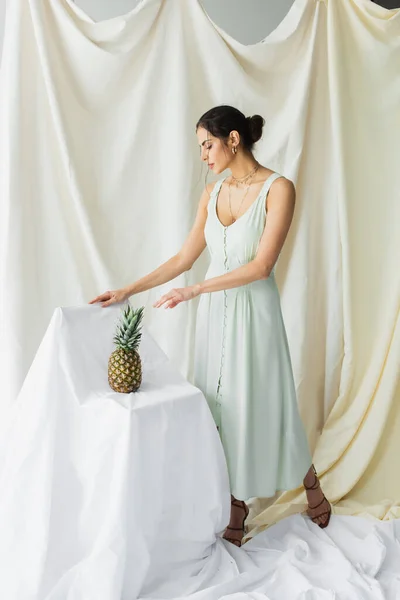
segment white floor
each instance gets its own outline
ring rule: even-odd
[[[397,600],[400,596],[400,521],[380,523],[357,517],[333,516],[329,527],[323,531],[311,523],[307,517],[291,516],[263,532],[239,549],[221,539],[211,548],[209,556],[200,564],[195,560],[192,565],[181,565],[156,585],[144,591],[144,598],[189,598],[199,600],[215,600],[225,598],[236,600]]]
[[[321,530],[304,517],[299,515],[290,517],[263,532],[239,549],[224,542],[226,549],[235,561],[238,574],[235,578],[213,590],[204,590],[200,596],[206,598],[220,598],[234,595],[236,600],[248,598],[260,598],[274,600],[334,600],[398,600],[400,596],[400,521],[393,521],[383,523],[349,516],[333,516],[327,529]]]

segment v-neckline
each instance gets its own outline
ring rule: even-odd
[[[216,194],[214,205],[214,211],[216,219],[220,226],[224,229],[228,229],[234,225],[248,213],[258,201],[263,191],[266,184],[272,176],[276,174],[274,171],[264,182],[256,198],[255,199],[242,215],[239,216],[234,222],[229,225],[225,226],[220,220],[217,213],[217,205],[218,199],[223,182],[228,178],[226,177],[222,179]]]

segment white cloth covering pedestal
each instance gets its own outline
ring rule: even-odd
[[[114,349],[113,338],[121,308],[87,307],[57,309],[2,433],[0,452],[0,597],[10,600],[74,598],[83,600],[132,598],[181,565],[204,559],[211,554],[216,535],[229,521],[230,498],[228,478],[223,451],[213,419],[202,393],[179,374],[144,328],[139,350],[143,367],[143,382],[135,394],[119,394],[112,391],[107,380],[108,357]]]
[[[133,600],[137,598],[185,598],[215,600],[232,596],[232,600],[350,600],[394,600],[400,597],[400,522],[376,523],[359,518],[333,516],[329,529],[322,531],[304,516],[291,516],[250,540],[241,550],[219,537],[229,518],[229,485],[223,449],[203,393],[183,379],[144,328],[140,349],[143,365],[143,383],[138,393],[127,395],[115,394],[107,385],[107,363],[120,308],[85,307],[56,310],[20,393],[0,431],[0,598],[7,600]]]

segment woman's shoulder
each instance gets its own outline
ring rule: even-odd
[[[272,184],[274,188],[277,190],[295,191],[295,186],[293,182],[285,176],[279,172],[269,168],[263,167],[263,171],[260,172],[260,181],[264,181],[265,184],[270,178],[273,178]]]
[[[211,194],[214,189],[215,189],[217,185],[221,185],[225,178],[227,177],[222,177],[224,178],[220,178],[215,181],[211,182],[206,185],[206,190]]]
[[[258,171],[257,175],[257,179],[253,180],[256,182],[260,182],[259,183],[265,182],[270,178],[273,176],[277,176],[275,178],[276,181],[280,180],[281,182],[284,181],[291,183],[293,183],[291,181],[279,172],[273,169],[266,167],[262,166]]]
[[[209,183],[204,186],[203,192],[200,199],[200,204],[205,208],[207,207],[213,195],[214,190],[216,189],[216,185],[220,182],[223,181],[224,177],[220,179]]]
[[[225,177],[209,183],[205,186],[205,192],[209,199],[210,199],[214,191],[216,191],[220,185],[221,185],[225,178]]]

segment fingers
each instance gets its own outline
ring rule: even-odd
[[[89,302],[89,304],[93,304],[95,303],[104,301],[109,300],[111,295],[110,292],[106,292],[98,296]]]
[[[115,303],[116,301],[115,299],[111,298],[111,299],[107,301],[102,303],[102,308],[107,307]]]
[[[173,308],[183,300],[181,299],[179,292],[175,291],[177,290],[173,290],[167,294],[163,295],[160,299],[153,304],[153,308],[158,308],[164,305],[164,308]]]
[[[154,307],[158,308],[159,307],[167,301],[168,299],[166,295],[163,295],[158,301],[153,304],[153,308]]]
[[[159,308],[166,300],[164,300],[161,298],[153,304],[154,309],[155,308]]]
[[[161,299],[152,306],[157,308],[162,306],[163,305],[164,305],[164,309],[173,308],[178,304],[179,304],[180,300],[175,298],[166,298],[163,300]]]
[[[164,308],[168,308],[170,304],[172,301],[173,300],[169,297],[170,298],[166,298],[158,303],[158,307],[162,307],[160,306],[164,305]]]

